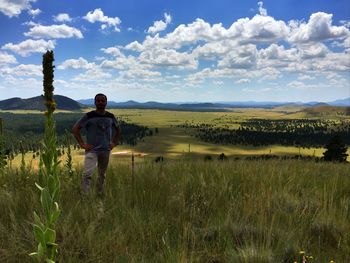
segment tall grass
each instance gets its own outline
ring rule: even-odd
[[[60,200],[63,212],[57,225],[57,241],[61,249],[57,259],[61,262],[291,262],[298,259],[300,249],[314,256],[314,262],[349,262],[350,240],[350,166],[346,164],[317,163],[304,161],[282,161],[278,160],[258,161],[218,161],[206,162],[186,160],[160,163],[145,162],[136,166],[134,181],[131,177],[131,168],[124,164],[116,164],[108,168],[105,197],[101,200],[93,192],[87,196],[81,196],[79,189],[82,167],[76,167],[77,174],[73,178],[63,177]],[[29,174],[21,179],[11,169],[7,169],[0,179],[0,254],[0,262],[31,262],[26,253],[35,244],[28,220],[33,210],[37,210],[40,205],[37,199],[34,184],[38,174]]]

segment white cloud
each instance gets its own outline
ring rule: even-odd
[[[36,17],[38,15],[42,12],[40,9],[30,9],[29,11],[28,9],[28,14],[32,16],[32,17]]]
[[[245,88],[241,90],[245,92],[258,93],[265,93],[270,91],[273,89],[269,88],[255,89],[248,88]]]
[[[116,32],[120,32],[119,25],[121,22],[121,20],[117,17],[112,18],[112,17],[105,16],[101,8],[99,8],[89,12],[83,18],[85,19],[91,23],[99,22],[104,23],[101,25],[101,29],[103,30],[107,28],[107,26],[114,27],[114,29]]]
[[[130,50],[136,51],[138,52],[142,52],[140,51],[144,50],[143,45],[142,45],[137,41],[133,41],[135,42],[132,42],[125,46],[125,49]]]
[[[222,81],[217,80],[213,80],[213,84],[216,85],[224,85],[224,82]]]
[[[70,14],[65,13],[61,13],[53,17],[54,19],[54,21],[59,22],[71,22],[72,20],[72,18],[68,15]]]
[[[49,26],[37,25],[31,28],[29,32],[24,33],[25,36],[29,36],[35,38],[70,38],[74,37],[79,38],[83,38],[83,35],[80,30],[73,27],[68,26],[64,24],[60,25],[53,25]]]
[[[172,32],[161,38],[158,33],[154,36],[146,36],[146,38],[142,44],[136,41],[129,44],[125,48],[137,51],[147,50],[154,47],[161,48],[167,48],[178,49],[185,45],[193,44],[201,40],[209,41],[218,40],[224,37],[225,31],[221,24],[216,24],[212,26],[208,23],[201,19],[196,19],[193,23],[186,25],[180,25]]]
[[[228,30],[230,37],[237,38],[240,42],[245,43],[265,43],[263,42],[271,43],[282,40],[287,37],[290,31],[289,27],[285,23],[285,22],[280,20],[278,21],[273,18],[274,17],[259,15],[255,15],[252,19],[246,18],[242,18],[233,23]]]
[[[249,80],[251,79],[240,79],[235,82],[235,83],[240,84],[244,84],[252,82]]]
[[[311,80],[315,79],[315,77],[308,75],[303,74],[299,74],[298,79],[299,80],[301,81],[306,80]]]
[[[265,16],[267,16],[267,11],[264,7],[263,9],[263,2],[259,1],[261,2],[258,2],[259,10],[260,15]]]
[[[140,62],[147,64],[150,64],[158,66],[166,66],[173,67],[173,66],[185,68],[197,68],[198,64],[198,63],[190,54],[186,53],[180,53],[174,50],[170,49],[164,49],[156,48],[158,49],[153,49],[142,52],[139,57]]]
[[[345,27],[350,28],[350,20],[341,20],[340,23],[345,26]]]
[[[152,71],[144,69],[130,69],[126,71],[121,71],[120,74],[121,78],[128,79],[141,79],[144,81],[157,81],[158,79],[159,78],[155,79],[155,77],[160,77],[161,75],[161,73],[156,71]]]
[[[149,30],[148,28],[147,33],[149,33],[154,34],[158,32],[163,31],[166,29],[168,24],[171,23],[172,18],[170,14],[164,13],[165,22],[161,20],[158,21],[154,21],[154,22],[153,26],[149,27]]]
[[[257,63],[257,54],[258,56],[257,50],[255,45],[249,44],[250,45],[241,46],[240,49],[233,50],[230,52],[219,61],[218,64],[219,67],[232,68],[244,68],[246,69],[255,67]]]
[[[201,58],[209,60],[213,60],[217,59],[217,57],[223,56],[232,50],[236,48],[237,48],[237,44],[238,44],[236,40],[224,39],[226,40],[211,42],[207,43],[201,46],[197,46],[192,52],[192,55],[197,58]]]
[[[291,61],[295,60],[295,59],[297,55],[297,50],[293,48],[288,50],[285,49],[284,46],[280,46],[276,44],[271,44],[270,46],[265,49],[261,49],[259,50],[259,54],[260,58],[270,60],[282,60]]]
[[[6,67],[0,68],[0,75],[4,75],[23,76],[42,76],[42,67],[41,65],[27,64],[22,64],[15,67]]]
[[[17,61],[16,58],[12,55],[9,54],[5,52],[0,51],[0,65],[10,64],[14,64],[18,62]]]
[[[261,75],[261,79],[260,77],[259,82],[262,82],[266,80],[272,80],[276,79],[280,76],[281,72],[277,69],[273,67],[266,67],[259,70],[259,75]]]
[[[117,57],[119,56],[120,57],[124,57],[124,53],[123,55],[118,47],[109,47],[107,48],[103,48],[100,50],[107,54]]]
[[[344,37],[350,34],[349,30],[344,26],[332,26],[332,14],[328,14],[323,12],[318,12],[311,15],[307,24],[305,23],[300,23],[297,26],[294,20],[290,25],[292,30],[289,40],[290,42],[295,43],[320,42],[329,39],[333,39],[337,38]]]
[[[93,63],[89,63],[88,61],[81,57],[78,58],[80,59],[69,59],[65,61],[58,66],[58,69],[64,69],[62,70],[69,69],[90,69],[94,67],[96,65]]]
[[[25,57],[28,56],[33,53],[43,53],[47,51],[45,50],[51,50],[55,48],[55,42],[54,40],[50,40],[46,41],[41,39],[42,40],[35,40],[29,39],[17,44],[9,43],[2,46],[2,49],[5,49],[10,50],[20,55]]]
[[[179,49],[188,45],[194,45],[200,41],[204,41],[208,43],[230,40],[238,44],[257,43],[267,43],[285,39],[289,33],[289,27],[282,21],[277,21],[273,18],[269,16],[256,15],[252,19],[246,18],[239,19],[231,25],[227,30],[221,23],[217,24],[211,25],[203,20],[198,18],[192,23],[185,25],[180,25],[172,32],[167,34],[163,37],[161,37],[157,34],[153,36],[146,36],[146,37],[142,44],[136,41],[126,45],[126,48],[137,51],[147,50],[155,47],[160,48],[168,48]]]
[[[90,69],[83,73],[78,75],[73,78],[73,81],[86,82],[100,81],[104,81],[107,79],[111,78],[113,76],[108,72],[103,71],[99,68],[92,68],[94,69]]]
[[[323,44],[321,43],[314,43],[316,44],[308,45],[299,45],[298,47],[298,51],[299,49],[301,59],[306,59],[321,58],[326,56],[329,51],[327,47]]]
[[[305,84],[303,82],[299,81],[293,81],[287,84],[287,86],[291,88],[301,89],[305,87]]]
[[[11,17],[16,16],[18,16],[24,10],[30,10],[31,8],[31,2],[36,2],[36,0],[15,0],[17,1],[9,0],[1,0],[0,3],[0,12],[1,12],[7,16]]]

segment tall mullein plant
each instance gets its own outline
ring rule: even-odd
[[[38,243],[37,251],[30,254],[41,262],[55,262],[58,252],[58,246],[56,243],[56,235],[55,226],[60,213],[58,202],[60,190],[60,182],[57,170],[59,164],[56,146],[57,144],[57,140],[53,115],[56,105],[53,96],[54,86],[53,88],[54,66],[53,67],[54,56],[53,51],[47,51],[43,56],[43,81],[45,104],[47,110],[45,113],[46,118],[44,140],[41,151],[41,159],[42,165],[39,172],[41,176],[39,183],[35,183],[40,192],[40,200],[42,211],[38,212],[34,212],[34,220],[33,229],[35,237]]]

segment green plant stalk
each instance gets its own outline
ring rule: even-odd
[[[1,117],[0,119],[0,171],[2,171],[4,167],[5,167],[7,163],[6,160],[5,149],[4,145],[5,145],[4,141],[3,132],[3,122]]]
[[[66,134],[67,152],[67,157],[65,166],[66,166],[68,174],[70,178],[72,177],[74,172],[73,169],[73,162],[71,150],[71,143],[70,136],[67,130],[66,129]]]
[[[47,51],[43,56],[43,70],[44,78],[43,83],[44,89],[45,105],[47,109],[45,126],[44,141],[42,146],[40,160],[42,164],[40,167],[39,175],[40,183],[35,183],[40,192],[40,201],[42,209],[41,213],[34,212],[34,220],[33,229],[34,235],[38,243],[37,251],[29,254],[41,262],[55,262],[58,252],[58,246],[56,243],[56,235],[55,226],[60,213],[58,202],[60,190],[60,182],[57,170],[59,164],[57,150],[57,139],[55,126],[55,122],[53,117],[53,113],[56,107],[53,97],[53,76],[54,66],[52,65],[54,60],[53,51]]]
[[[26,171],[25,155],[24,147],[23,146],[22,142],[20,142],[21,159],[20,171],[20,175],[24,177],[25,177]]]

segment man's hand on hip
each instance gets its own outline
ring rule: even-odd
[[[91,150],[91,148],[92,150],[94,146],[90,144],[84,143],[81,145],[81,148],[85,149],[87,151]]]
[[[117,144],[113,142],[109,144],[109,150],[112,150]]]

